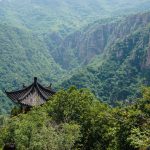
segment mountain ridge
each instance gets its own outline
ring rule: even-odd
[[[140,93],[140,87],[143,85],[150,85],[150,79],[148,75],[150,71],[149,62],[150,56],[149,58],[150,47],[149,43],[150,39],[150,28],[149,19],[150,15],[148,12],[146,15],[148,19],[146,23],[143,17],[144,13],[141,17],[144,21],[143,27],[136,28],[130,33],[130,29],[125,36],[122,36],[108,46],[106,48],[101,56],[97,56],[93,62],[88,64],[88,67],[85,67],[85,69],[81,69],[74,74],[71,78],[61,84],[61,86],[67,88],[72,85],[76,85],[79,88],[90,88],[94,94],[104,101],[107,101],[113,104],[117,100],[123,100],[130,99],[130,97],[137,97]],[[133,25],[131,22],[131,26]],[[134,20],[133,21],[135,24]]]
[[[149,0],[145,0],[141,2],[140,0],[136,0],[133,2],[129,1],[131,0],[126,0],[126,2],[118,0],[113,1],[99,0],[85,0],[81,1],[77,0],[78,1],[59,0],[55,1],[55,2],[51,0],[28,0],[24,1],[14,0],[3,0],[5,1],[1,1],[0,12],[0,17],[1,21],[5,22],[9,22],[11,24],[16,24],[16,25],[25,27],[33,31],[35,31],[39,33],[44,32],[50,31],[52,32],[54,31],[59,32],[63,35],[67,35],[66,34],[76,30],[84,26],[88,23],[103,18],[112,17],[120,15],[120,16],[124,14],[125,15],[140,12],[146,10],[150,10],[148,6],[150,6]]]
[[[78,73],[78,68],[82,69],[86,68],[93,71],[93,68],[85,67],[88,66],[95,65],[94,69],[104,63],[104,58],[103,55],[105,50],[107,52],[112,43],[116,42],[116,38],[121,38],[121,40],[126,33],[132,32],[131,28],[132,24],[136,22],[134,29],[137,28],[145,23],[149,22],[149,13],[147,13],[147,19],[144,20],[144,16],[146,19],[146,14],[141,15],[137,13],[137,17],[134,17],[129,20],[129,24],[125,25],[124,19],[121,19],[122,13],[119,6],[123,6],[123,1],[110,1],[113,2],[118,2],[117,8],[120,13],[119,17],[116,15],[115,19],[110,15],[105,12],[102,13],[103,18],[96,18],[98,21],[89,20],[83,19],[87,16],[88,7],[81,10],[84,15],[82,16],[73,11],[78,6],[77,10],[82,8],[85,2],[76,1],[75,4],[66,0],[61,2],[64,6],[65,12],[61,14],[54,11],[54,7],[52,10],[43,9],[46,7],[49,8],[50,0],[41,1],[41,0],[36,1],[28,0],[21,3],[17,0],[5,0],[1,2],[0,9],[0,18],[1,22],[0,29],[0,50],[1,54],[0,59],[0,73],[1,77],[0,80],[1,88],[0,86],[1,107],[0,109],[2,113],[10,111],[11,104],[2,91],[3,87],[8,90],[16,89],[22,86],[21,83],[29,84],[35,75],[45,84],[52,82],[57,89],[65,86],[66,84],[59,86],[61,82],[68,79],[75,74]],[[94,93],[98,96],[102,95],[95,92],[95,88],[99,88],[97,84],[100,79],[94,79],[95,74],[91,73],[92,78],[94,83],[89,82],[85,87],[92,86]],[[108,10],[110,14],[115,11],[108,1],[101,1],[101,5]],[[72,8],[68,9],[74,14],[71,18],[68,18],[69,11],[65,9],[72,4]],[[139,1],[135,6],[136,10],[141,11],[138,5],[141,4],[141,7],[147,8]],[[148,3],[146,6],[149,6],[149,0],[142,1],[142,3]],[[62,22],[57,22],[57,18],[59,21],[59,17],[61,17]],[[123,8],[127,9],[131,9],[127,6],[130,2]],[[73,17],[74,15],[78,16],[78,21]],[[91,4],[91,0],[89,0],[87,5]],[[128,13],[136,13],[136,11],[132,11]],[[48,12],[53,11],[54,15]],[[77,85],[81,80],[76,81]],[[119,28],[118,24],[122,22]],[[85,82],[90,79],[84,79]],[[88,76],[89,71],[86,71],[86,72]],[[143,21],[139,18],[143,17]],[[75,20],[75,24],[71,22]],[[81,21],[85,21],[83,25]],[[120,28],[124,25],[124,29]],[[149,61],[147,61],[147,65],[149,65]],[[95,16],[95,14],[88,13]],[[93,12],[97,14],[99,12]],[[104,13],[108,15],[105,16]],[[100,6],[98,5],[93,7]]]

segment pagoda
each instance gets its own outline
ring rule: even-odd
[[[34,81],[31,85],[27,86],[28,87],[23,86],[23,89],[16,91],[9,92],[5,91],[6,95],[14,102],[21,105],[22,109],[24,109],[24,110],[28,108],[30,108],[34,106],[38,106],[44,104],[49,98],[50,97],[56,93],[53,89],[52,91],[51,85],[48,87],[44,87],[39,83],[37,81],[37,77],[34,77]]]

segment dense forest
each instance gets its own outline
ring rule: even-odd
[[[100,55],[91,61],[84,69],[82,68],[77,72],[75,72],[73,76],[62,83],[62,87],[68,87],[71,85],[75,85],[80,88],[83,87],[87,87],[91,89],[94,93],[104,101],[110,102],[112,104],[117,100],[124,100],[128,99],[128,100],[132,97],[138,97],[140,88],[140,86],[145,85],[150,85],[150,81],[149,72],[150,74],[149,60],[150,46],[149,48],[150,34],[150,12],[142,15],[136,15],[128,18],[124,21],[120,23],[115,23],[103,25],[98,26],[95,31],[89,34],[90,42],[85,40],[87,38],[83,38],[82,46],[79,46],[79,53],[81,53],[78,58],[84,63],[89,61],[96,52]],[[99,45],[101,41],[105,41],[103,45]],[[82,54],[84,55],[84,59],[80,59]],[[88,43],[88,47],[83,48],[83,46],[87,46]],[[86,33],[81,36],[85,37]],[[134,24],[131,24],[133,20]]]
[[[27,0],[23,1],[19,0],[0,0],[0,150],[5,146],[13,144],[17,150],[150,150],[150,0],[81,0]],[[12,102],[6,95],[5,91],[13,91],[25,88],[33,82],[33,77],[37,77],[39,82],[45,87],[55,89],[56,93],[48,99],[46,103],[41,106],[34,107],[29,111],[23,113],[21,105]],[[27,95],[32,91],[28,91]]]
[[[78,90],[74,87],[72,87],[65,91],[63,90],[59,91],[55,96],[51,97],[45,105],[38,107],[33,108],[31,111],[26,114],[20,114],[17,116],[13,116],[10,118],[3,116],[0,120],[0,145],[2,148],[4,144],[9,143],[15,144],[18,150],[76,150],[134,150],[146,150],[150,145],[150,88],[143,88],[141,93],[142,97],[136,100],[136,103],[130,105],[127,103],[123,105],[120,103],[117,107],[113,108],[108,105],[103,103],[96,99],[94,95],[87,90],[83,89]],[[13,114],[17,114],[17,111],[14,111]]]
[[[55,2],[49,0],[39,1],[29,0],[22,2],[15,0],[2,0],[0,3],[0,53],[0,78],[0,114],[9,113],[13,105],[4,93],[4,90],[10,91],[13,90],[20,89],[23,84],[27,85],[31,83],[34,76],[37,76],[44,85],[49,85],[51,82],[56,89],[67,88],[72,85],[75,85],[80,88],[83,87],[89,88],[96,96],[104,101],[114,104],[116,100],[124,100],[128,97],[137,97],[139,92],[139,87],[144,84],[149,86],[148,71],[148,67],[143,67],[148,51],[148,44],[149,36],[147,32],[150,19],[150,12],[144,13],[144,11],[149,11],[149,0],[131,2],[127,0],[126,2],[119,0],[109,1],[95,0],[94,2],[90,0],[79,2],[81,1],[72,2],[65,0],[61,1],[59,0]],[[122,56],[123,60],[119,61],[118,57],[125,49],[129,52],[126,56]],[[142,52],[142,55],[138,61],[134,59],[135,55],[141,55]],[[141,38],[136,41],[130,41],[135,40],[139,33]],[[131,73],[126,74],[126,67],[129,67],[129,72]],[[113,49],[116,49],[117,57],[112,55],[116,54]],[[122,52],[119,53],[120,47]],[[137,13],[136,15],[129,15]]]

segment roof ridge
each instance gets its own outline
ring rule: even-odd
[[[37,88],[41,96],[46,100],[47,99],[46,96],[44,95],[43,94],[46,94],[41,91],[41,88],[39,87],[39,85],[41,86],[39,83],[37,83]],[[42,93],[43,93],[43,94]]]
[[[34,86],[33,83],[32,85],[28,91],[27,93],[26,93],[17,100],[21,101],[26,97],[27,97],[32,90]]]
[[[36,76],[34,79],[34,82],[30,85],[25,88],[21,89],[21,90],[9,92],[5,91],[5,92],[7,95],[13,102],[22,104],[23,105],[32,106],[37,105],[41,105],[41,104],[46,102],[48,99],[50,97],[57,92],[54,91],[54,90],[47,88],[43,86],[39,83],[38,82]],[[33,101],[38,101],[37,104]],[[37,95],[35,96],[34,97],[34,92]]]

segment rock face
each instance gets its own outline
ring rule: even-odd
[[[148,68],[150,68],[150,47],[147,52],[146,62],[145,66]]]
[[[123,20],[116,21],[104,20],[100,22],[95,22],[89,25],[81,31],[75,32],[89,23],[96,19],[115,16],[119,14],[120,16],[130,14],[133,12],[141,11],[150,9],[150,4],[149,0],[143,0],[145,1],[137,0],[132,1],[130,0],[108,0],[37,0],[27,0],[23,1],[17,0],[2,0],[0,3],[0,74],[1,78],[0,81],[0,100],[1,98],[0,107],[0,113],[8,111],[10,105],[8,101],[5,103],[6,98],[2,91],[3,88],[19,88],[21,82],[28,83],[31,78],[36,75],[45,82],[48,81],[60,82],[64,76],[68,78],[68,73],[72,68],[74,69],[79,66],[84,66],[90,63],[97,56],[101,56],[107,53],[109,47],[120,38],[122,39],[136,29],[143,27],[149,22],[149,14],[139,15],[135,15]],[[117,51],[117,60],[121,59],[124,55],[123,51]],[[148,60],[143,62],[143,66],[150,64]],[[70,33],[74,34],[69,35]]]
[[[90,39],[94,38],[94,34],[97,40],[97,34],[102,36],[98,40],[99,45],[95,45],[93,39],[93,45],[95,46],[96,52],[92,50],[93,49],[87,49],[91,52],[86,54],[87,57],[82,57],[83,54],[77,55],[79,60],[82,61],[89,60],[86,58],[91,58],[97,55],[96,51],[100,57],[93,58],[92,63],[88,62],[88,66],[81,70],[75,74],[68,80],[64,81],[65,82],[61,85],[67,88],[72,85],[75,85],[80,88],[82,87],[89,88],[98,96],[101,100],[108,101],[112,104],[117,100],[124,100],[139,96],[140,87],[143,85],[150,85],[150,42],[150,14],[148,13],[141,15],[137,15],[130,17],[123,21],[119,23],[113,23],[109,25],[101,25],[99,29],[94,32],[95,34],[91,33]],[[92,43],[88,42],[84,45],[83,50],[81,46],[77,48],[84,52],[87,47],[85,46]],[[107,28],[109,34],[104,38],[103,34]],[[105,42],[101,44],[101,41],[107,41]],[[83,41],[81,45],[84,43]]]
[[[144,28],[149,22],[150,24],[150,13],[140,14],[129,17],[124,20],[119,20],[115,22],[101,24],[103,23],[96,23],[91,25],[85,29],[76,33],[72,34],[64,39],[60,45],[59,48],[57,48],[53,54],[55,61],[60,64],[63,68],[68,69],[72,67],[72,66],[89,64],[88,63],[97,55],[99,55],[103,54],[104,50],[118,40],[127,36],[137,30],[141,28]],[[118,58],[120,54],[122,53],[118,53]]]

